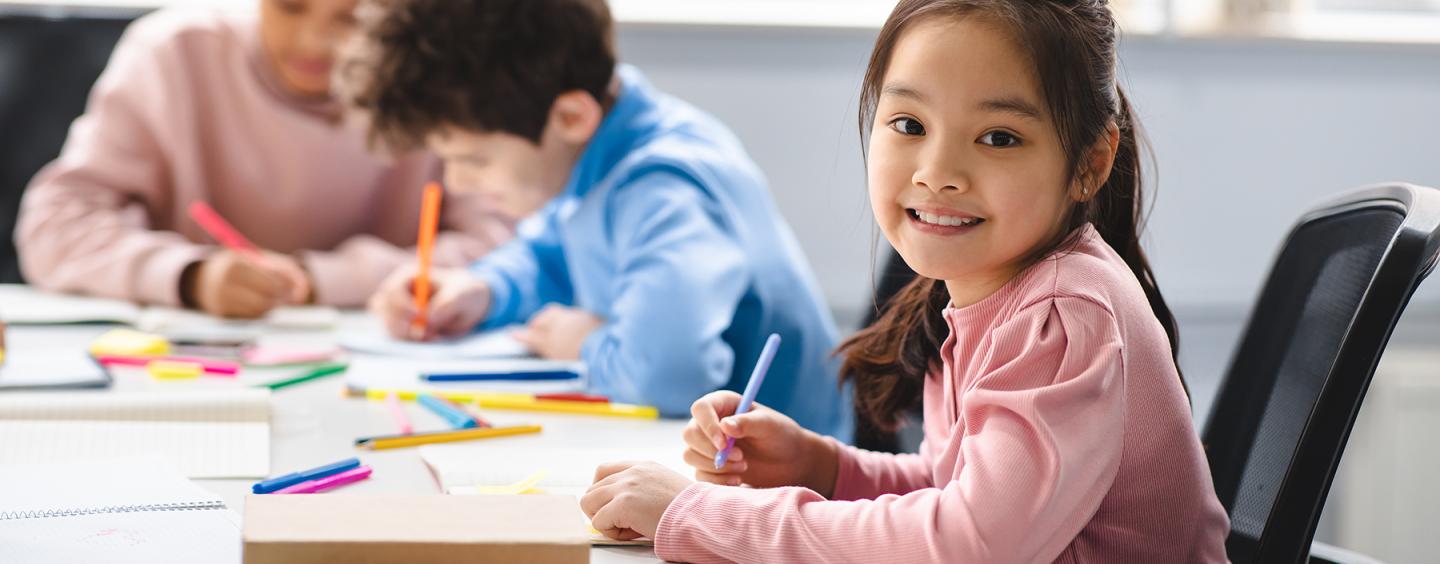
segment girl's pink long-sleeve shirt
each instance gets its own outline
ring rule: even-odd
[[[37,287],[168,305],[179,304],[178,280],[184,267],[216,250],[214,243],[187,215],[191,202],[205,200],[259,247],[297,255],[314,280],[317,303],[341,306],[361,305],[389,272],[413,259],[423,183],[439,176],[439,161],[420,153],[388,158],[370,152],[360,123],[344,119],[334,99],[300,99],[284,88],[261,48],[255,14],[185,9],[158,12],[140,19],[126,31],[91,93],[85,114],[74,122],[60,157],[35,176],[24,197],[17,228],[17,244],[25,277]],[[449,194],[446,199],[434,260],[439,265],[462,266],[510,238],[514,225],[464,195]]]
[[[665,511],[655,540],[657,554],[667,560],[697,562],[902,562],[991,563],[1054,562],[1155,563],[1226,562],[1224,543],[1230,523],[1216,495],[1165,334],[1129,268],[1089,224],[1084,226],[1074,247],[1043,260],[979,303],[943,311],[952,331],[942,350],[940,370],[927,378],[924,390],[924,441],[918,454],[889,455],[840,446],[838,479],[831,500],[803,487],[759,489],[698,484],[686,488]]]

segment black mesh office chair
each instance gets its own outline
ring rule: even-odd
[[[0,5],[0,282],[11,283],[21,281],[13,238],[17,210],[24,190],[36,171],[58,155],[72,121],[82,113],[86,98],[124,28],[143,11],[131,10],[38,6]]]
[[[1440,190],[1403,184],[1366,187],[1316,208],[1302,218],[1289,235],[1258,300],[1216,400],[1203,437],[1218,496],[1232,519],[1232,531],[1226,545],[1230,559],[1237,564],[1303,562],[1308,558],[1318,520],[1360,405],[1389,337],[1414,290],[1435,265],[1440,246]]]

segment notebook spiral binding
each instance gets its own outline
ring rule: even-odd
[[[105,514],[144,512],[208,510],[226,509],[225,503],[219,500],[155,504],[107,506],[106,507],[57,509],[7,512],[0,511],[0,521],[27,519],[33,519]]]

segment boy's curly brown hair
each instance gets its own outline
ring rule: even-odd
[[[358,8],[359,32],[342,50],[336,65],[334,90],[341,101],[368,118],[370,143],[381,141],[390,149],[405,150],[423,146],[427,136],[446,126],[475,131],[512,133],[538,144],[554,100],[562,93],[582,89],[608,108],[615,65],[612,18],[604,0],[367,0]]]

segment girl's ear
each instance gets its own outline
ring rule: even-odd
[[[1108,179],[1117,153],[1120,136],[1119,128],[1115,120],[1110,120],[1102,134],[1081,158],[1080,169],[1071,185],[1071,198],[1078,202],[1084,202],[1093,199]]]
[[[547,125],[565,141],[571,144],[582,145],[588,142],[598,128],[604,117],[604,108],[591,94],[582,90],[572,90],[559,95],[552,105]]]

